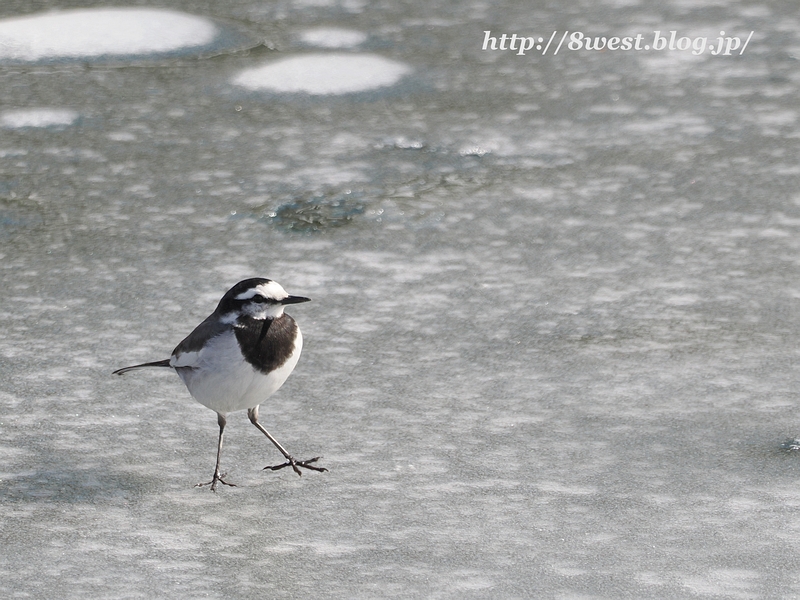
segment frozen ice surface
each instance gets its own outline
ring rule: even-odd
[[[162,53],[210,44],[219,33],[211,20],[175,11],[147,8],[96,8],[71,10],[0,19],[0,60],[31,61],[58,58],[90,58],[104,56]]]
[[[337,28],[316,28],[306,30],[300,33],[299,38],[303,43],[313,46],[332,49],[353,48],[363,43],[368,38],[365,33],[359,31]]]
[[[345,94],[368,91],[392,85],[411,72],[410,67],[401,63],[375,55],[363,54],[311,54],[282,59],[263,66],[244,70],[233,79],[233,84],[253,90],[264,90],[281,93],[305,93],[313,95],[330,95]]]
[[[80,112],[80,126],[3,128],[0,136],[0,598],[413,598],[788,599],[800,596],[798,404],[800,304],[800,77],[788,48],[796,47],[797,18],[787,2],[759,8],[725,0],[697,4],[686,0],[555,3],[435,3],[271,2],[231,0],[224,9],[275,45],[205,61],[169,61],[126,68],[95,63],[0,67],[0,107],[70,107]],[[323,454],[328,473],[263,472],[281,458],[241,412],[229,415],[221,467],[236,486],[213,493],[192,486],[212,477],[217,429],[214,413],[192,401],[176,374],[164,371],[112,376],[111,370],[139,361],[165,358],[237,279],[265,275],[313,301],[290,309],[305,334],[304,355],[284,387],[260,408],[264,426],[299,459]],[[353,96],[249,93],[229,84],[237,74],[294,53],[293,33],[319,24],[365,31],[379,55],[414,68],[414,84]],[[693,58],[603,52],[564,52],[546,57],[479,50],[485,29],[535,36],[569,24],[588,23],[600,36],[676,29],[690,36],[712,30],[757,35],[744,56]],[[1,3],[1,14],[21,13],[28,3]]]
[[[45,108],[30,108],[28,109],[8,110],[0,112],[0,126],[13,129],[31,127],[63,127],[71,125],[79,118],[79,114],[75,111],[67,109]]]

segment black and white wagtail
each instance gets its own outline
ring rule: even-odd
[[[286,305],[307,302],[309,298],[289,295],[277,282],[262,278],[250,278],[237,283],[223,296],[214,312],[192,331],[175,349],[169,359],[131,366],[114,371],[118,375],[143,367],[165,367],[174,369],[182,379],[194,399],[218,414],[219,434],[216,464],[212,480],[197,486],[211,485],[211,490],[215,492],[218,482],[231,486],[220,473],[220,458],[227,412],[247,409],[249,420],[273,443],[286,459],[285,463],[264,468],[274,470],[290,466],[300,476],[300,467],[320,472],[328,470],[311,464],[322,458],[318,457],[303,461],[295,460],[283,447],[258,421],[258,406],[281,387],[297,364],[302,348],[302,335],[294,319],[283,311]]]

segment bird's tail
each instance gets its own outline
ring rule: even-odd
[[[170,359],[166,359],[164,360],[151,362],[130,366],[116,370],[111,374],[121,375],[129,371],[141,368],[150,367],[170,367]]]

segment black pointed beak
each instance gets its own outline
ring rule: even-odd
[[[306,302],[310,301],[311,299],[306,297],[296,296],[291,296],[291,295],[279,301],[279,304],[285,305],[290,304],[294,304]]]

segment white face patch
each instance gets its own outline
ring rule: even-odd
[[[277,283],[272,281],[259,285],[242,293],[235,297],[236,300],[247,300],[259,295],[268,300],[279,301],[288,297],[290,295]],[[284,311],[284,306],[280,304],[270,303],[258,303],[254,302],[244,304],[243,309],[244,314],[256,319],[275,319],[281,317]]]
[[[272,281],[264,284],[261,284],[242,293],[235,297],[236,300],[246,300],[252,298],[257,295],[260,295],[268,299],[277,300],[282,300],[289,296],[282,286],[276,282]]]
[[[283,315],[284,310],[284,306],[280,304],[259,304],[254,302],[243,306],[243,313],[255,319],[276,319]]]
[[[230,312],[232,313],[228,313],[221,316],[220,321],[224,324],[230,324],[235,322],[239,315],[235,312]]]

